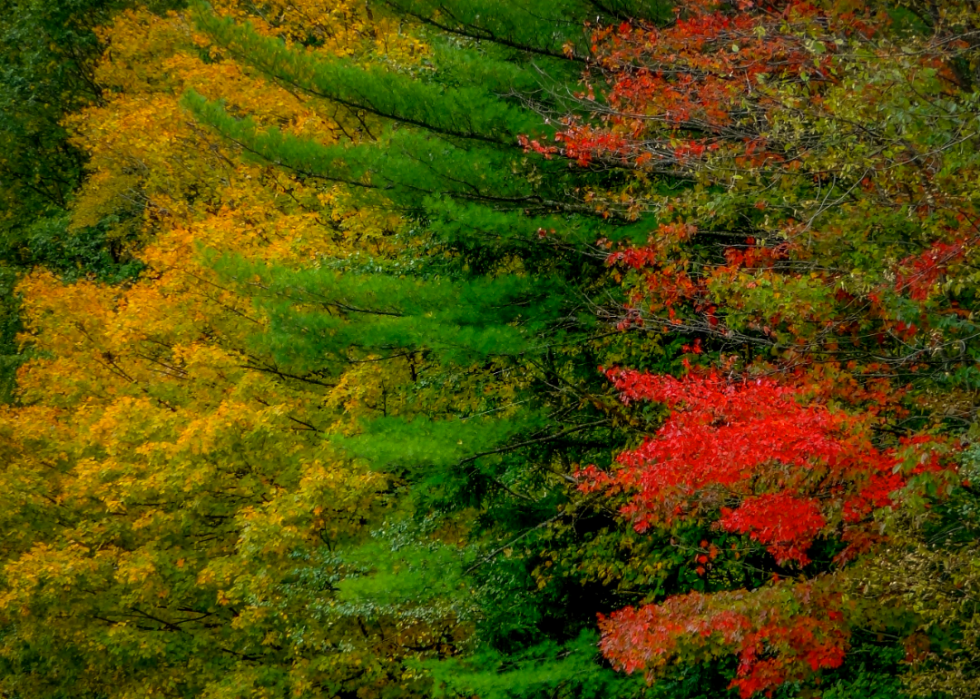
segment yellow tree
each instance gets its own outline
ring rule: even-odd
[[[358,209],[345,190],[242,161],[236,148],[199,130],[179,108],[178,97],[190,88],[285,130],[327,141],[359,129],[365,116],[340,109],[331,116],[288,90],[255,76],[196,34],[184,15],[129,11],[103,30],[109,49],[97,73],[106,101],[71,118],[76,144],[90,155],[90,171],[72,214],[78,227],[110,217],[145,269],[129,285],[109,286],[87,279],[68,286],[41,269],[23,280],[28,342],[36,355],[20,372],[20,405],[0,412],[0,442],[5,456],[0,505],[6,535],[0,550],[0,688],[11,695],[133,698],[155,696],[405,696],[426,692],[401,662],[409,652],[445,651],[465,629],[456,609],[422,602],[414,610],[376,609],[348,589],[364,566],[342,552],[359,543],[392,505],[390,478],[369,471],[334,451],[328,436],[352,430],[358,416],[405,411],[387,388],[409,378],[409,359],[357,364],[342,377],[289,374],[248,340],[268,322],[260,307],[223,283],[204,258],[231,254],[260,264],[307,265],[353,253],[386,257],[395,220],[383,211]],[[362,2],[268,2],[261,17],[249,12],[250,2],[218,2],[219,12],[252,19],[258,30],[316,50],[368,60],[411,61],[423,48],[395,26],[372,18]]]

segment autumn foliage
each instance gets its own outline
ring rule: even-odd
[[[671,411],[659,431],[636,448],[617,456],[618,468],[610,474],[590,466],[579,473],[583,492],[625,493],[627,502],[619,510],[639,532],[673,525],[677,520],[711,518],[717,530],[742,535],[762,545],[781,569],[828,570],[828,560],[811,565],[810,549],[817,537],[842,542],[833,560],[843,564],[866,550],[877,540],[871,515],[879,508],[892,506],[911,475],[941,468],[934,452],[928,457],[929,439],[881,452],[869,439],[867,420],[833,412],[818,403],[801,405],[797,390],[763,378],[733,382],[714,371],[688,374],[684,379],[612,368],[606,372],[625,402],[656,401]],[[651,678],[667,658],[685,653],[703,653],[715,645],[733,650],[739,657],[738,675],[731,682],[743,698],[772,690],[790,679],[842,664],[849,634],[832,581],[818,578],[815,582],[795,583],[787,580],[759,590],[710,594],[694,593],[638,608],[627,608],[600,619],[603,653],[624,671],[647,670]],[[696,556],[700,576],[719,554],[717,546],[702,541],[706,553]],[[902,472],[912,447],[924,455],[908,473]]]
[[[973,3],[699,0],[665,4],[634,0],[384,0],[65,2],[43,12],[36,0],[14,0],[0,24],[0,112],[11,114],[33,89],[45,106],[0,128],[0,186],[32,195],[0,215],[3,306],[0,341],[16,345],[16,393],[0,409],[0,694],[21,699],[304,698],[693,699],[703,696],[957,699],[980,691],[976,622],[980,363],[977,242],[980,237],[980,41]]]
[[[804,566],[811,562],[807,552],[815,537],[831,527],[843,527],[843,536],[852,541],[858,536],[854,525],[864,521],[873,510],[890,504],[889,494],[904,487],[906,479],[900,471],[903,462],[892,449],[882,453],[869,440],[867,420],[833,412],[821,404],[800,405],[796,389],[762,378],[733,383],[714,372],[690,375],[682,379],[615,369],[606,372],[625,402],[652,401],[664,404],[671,412],[659,431],[635,449],[621,453],[617,458],[620,467],[611,475],[591,469],[583,470],[586,491],[613,488],[631,493],[630,502],[621,510],[639,532],[655,524],[670,524],[675,518],[719,513],[718,528],[744,534],[764,545],[779,565],[790,563]],[[845,560],[851,551],[847,548],[838,555]]]
[[[754,593],[743,591],[717,593],[710,595],[694,592],[672,598],[661,604],[620,610],[598,620],[604,636],[601,645],[604,654],[618,667],[627,672],[646,670],[652,678],[656,669],[685,654],[703,655],[719,651],[737,653],[738,670],[730,685],[744,699],[759,693],[767,693],[789,681],[804,679],[818,670],[839,667],[844,661],[849,633],[842,619],[839,597],[813,584],[782,584]]]
[[[627,308],[607,309],[620,330],[685,336],[682,377],[618,368],[604,371],[625,404],[653,402],[667,411],[660,428],[617,456],[610,470],[589,466],[578,472],[583,492],[610,498],[637,532],[675,531],[679,524],[709,521],[712,531],[763,547],[774,580],[789,574],[804,582],[757,580],[749,589],[678,595],[601,617],[603,653],[619,668],[662,677],[671,658],[709,658],[723,647],[740,659],[731,687],[747,698],[843,663],[855,610],[840,606],[837,594],[848,565],[887,543],[878,520],[926,487],[942,497],[959,446],[941,434],[943,418],[930,396],[937,371],[972,372],[965,346],[975,329],[962,308],[971,304],[977,213],[974,197],[946,176],[949,168],[975,168],[975,154],[956,137],[960,124],[939,126],[958,96],[958,53],[969,41],[957,37],[912,39],[914,52],[894,43],[898,16],[838,3],[691,2],[675,8],[675,20],[660,24],[636,21],[594,26],[580,112],[565,117],[553,143],[528,137],[524,149],[589,170],[628,172],[626,185],[586,191],[582,200],[607,216],[657,215],[658,225],[645,244],[619,245],[599,240],[628,294]],[[733,580],[712,573],[720,548],[705,540],[693,563],[712,589],[733,587]],[[921,431],[892,429],[895,423],[930,425]],[[895,233],[906,225],[915,230],[914,242]],[[654,183],[675,182],[664,194]]]

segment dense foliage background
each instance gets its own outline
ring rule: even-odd
[[[9,698],[328,697],[632,698],[980,696],[978,437],[979,14],[972,2],[528,0],[299,0],[175,2],[0,0],[0,344],[3,405],[0,409],[0,690]]]

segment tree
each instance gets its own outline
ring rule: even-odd
[[[619,454],[620,469],[610,475],[591,466],[581,472],[586,491],[624,491],[629,496],[621,511],[639,532],[687,518],[715,519],[712,529],[737,536],[717,543],[707,538],[695,558],[698,575],[707,576],[712,588],[746,586],[736,592],[692,593],[635,609],[630,606],[601,620],[603,653],[617,666],[630,672],[644,668],[650,677],[672,657],[699,656],[731,649],[739,654],[738,672],[731,684],[744,697],[773,690],[789,681],[804,679],[821,668],[837,668],[844,662],[849,633],[839,582],[825,575],[870,549],[879,539],[870,514],[895,503],[893,493],[907,487],[909,476],[941,469],[937,443],[922,437],[889,452],[879,451],[868,437],[868,420],[832,412],[822,405],[800,405],[794,390],[762,378],[736,385],[714,373],[689,375],[683,380],[628,371],[608,372],[625,401],[650,400],[664,404],[671,412],[656,435],[634,450]],[[757,586],[742,566],[774,570],[771,584]],[[779,582],[795,572],[804,582]],[[760,555],[748,541],[755,542],[769,555]]]
[[[750,3],[697,2],[680,7],[675,21],[662,26],[640,21],[597,25],[593,31],[592,61],[579,102],[554,138],[528,134],[526,148],[548,158],[564,158],[589,171],[623,172],[623,184],[585,193],[598,210],[658,218],[661,226],[645,245],[607,244],[609,264],[622,270],[631,301],[624,310],[610,305],[607,312],[626,331],[684,335],[690,364],[717,365],[720,375],[693,368],[684,380],[619,369],[610,374],[625,399],[656,400],[670,411],[657,435],[621,455],[617,470],[584,470],[585,488],[626,495],[621,512],[640,529],[670,527],[675,520],[715,521],[713,532],[743,535],[769,554],[750,563],[765,572],[813,579],[800,585],[710,571],[721,547],[707,535],[694,561],[713,593],[666,598],[603,620],[605,654],[620,667],[660,674],[668,657],[707,662],[724,652],[741,658],[731,686],[749,697],[843,663],[849,627],[866,621],[865,613],[834,602],[848,576],[838,566],[872,542],[852,528],[880,508],[937,494],[934,479],[907,475],[937,467],[958,447],[948,436],[975,432],[974,358],[968,346],[975,332],[976,201],[966,183],[976,167],[976,149],[970,138],[976,97],[962,69],[974,65],[973,46],[954,34],[967,16],[957,10],[928,27],[906,14],[858,13],[845,6],[788,2],[761,9]],[[889,612],[878,607],[879,622],[908,634],[908,619],[900,606]]]
[[[138,265],[124,252],[124,236],[110,234],[111,220],[94,221],[86,229],[70,231],[68,208],[83,178],[84,152],[71,142],[71,129],[63,121],[70,113],[103,100],[102,89],[95,77],[96,63],[104,47],[95,31],[127,3],[111,0],[76,0],[53,2],[10,0],[0,4],[0,180],[0,283],[0,401],[9,402],[14,398],[14,375],[24,358],[19,354],[15,337],[20,330],[18,296],[12,291],[21,273],[41,263],[70,279],[92,275],[114,281],[131,277]],[[157,10],[165,9],[169,2],[148,3]]]
[[[513,692],[603,693],[616,684],[623,693],[642,691],[632,682],[583,678],[580,668],[595,662],[580,632],[594,625],[594,612],[611,609],[611,593],[592,570],[578,571],[574,559],[591,559],[578,509],[565,509],[578,498],[571,475],[575,462],[602,457],[620,429],[595,366],[603,357],[648,356],[657,343],[610,342],[594,319],[589,298],[608,285],[609,271],[593,246],[595,239],[645,236],[651,224],[606,217],[574,199],[583,178],[560,163],[532,162],[523,155],[518,137],[541,120],[525,103],[562,103],[541,89],[541,65],[552,79],[576,80],[580,62],[548,48],[582,41],[579,27],[571,24],[568,38],[556,43],[550,21],[551,5],[532,10],[496,4],[492,13],[481,13],[481,3],[460,3],[453,8],[451,26],[429,6],[427,27],[439,23],[449,38],[431,37],[434,69],[417,73],[394,66],[363,67],[347,60],[321,60],[266,39],[253,30],[203,15],[200,23],[219,45],[290,88],[374,120],[341,144],[327,145],[262,126],[219,104],[190,94],[184,102],[199,119],[256,158],[307,179],[348,184],[362,206],[382,206],[406,216],[405,253],[390,263],[352,258],[328,261],[311,270],[290,270],[225,260],[218,263],[226,284],[259,297],[275,321],[262,343],[290,373],[339,372],[346,362],[411,357],[413,382],[398,389],[405,400],[421,407],[422,416],[393,416],[366,423],[341,443],[345,451],[400,479],[415,518],[468,523],[468,583],[478,592],[477,634],[469,643],[479,649],[478,660],[433,671],[459,693],[512,662],[527,668],[527,658],[550,658],[556,673],[546,679],[515,671]],[[566,576],[550,574],[552,551],[572,565]],[[602,555],[616,563],[630,554],[615,546]],[[606,513],[589,516],[587,530],[609,521]]]
[[[418,693],[419,680],[400,663],[410,648],[436,649],[467,630],[458,610],[417,597],[408,610],[361,602],[352,586],[367,566],[358,551],[390,499],[391,480],[339,455],[323,435],[343,432],[358,416],[404,407],[385,393],[385,382],[397,382],[409,371],[405,361],[374,373],[369,365],[350,367],[339,377],[292,373],[249,345],[249,337],[269,321],[260,308],[225,287],[197,252],[203,240],[213,252],[284,264],[349,251],[387,255],[390,214],[354,210],[336,187],[314,187],[238,160],[234,150],[205,134],[179,112],[178,96],[186,84],[228,97],[230,106],[265,108],[265,118],[301,131],[323,123],[340,132],[345,122],[318,118],[303,101],[251,75],[196,36],[182,16],[135,11],[123,14],[104,32],[113,49],[96,72],[106,101],[71,117],[91,172],[72,209],[76,221],[114,215],[138,202],[135,232],[144,243],[134,253],[144,267],[138,278],[120,286],[86,278],[69,285],[50,271],[37,269],[20,283],[33,358],[20,372],[20,405],[3,410],[5,532],[0,610],[4,691],[21,696],[209,696]],[[341,35],[340,43],[322,43],[320,51],[367,54],[373,45],[361,36]],[[403,40],[383,34],[390,47]],[[285,26],[297,32],[301,16]]]

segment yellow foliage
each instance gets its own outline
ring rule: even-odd
[[[271,358],[253,355],[247,339],[269,323],[259,307],[224,284],[203,258],[231,253],[257,262],[315,266],[320,259],[358,251],[385,256],[394,220],[389,212],[357,210],[344,190],[302,181],[242,160],[234,148],[196,127],[178,105],[180,93],[191,88],[284,129],[330,140],[338,130],[309,104],[205,46],[183,15],[133,10],[121,14],[102,34],[110,48],[97,74],[107,98],[67,120],[76,144],[90,155],[90,173],[73,209],[73,223],[80,228],[116,217],[114,233],[128,242],[145,270],[128,284],[111,286],[88,279],[66,285],[50,272],[38,269],[21,281],[26,329],[22,337],[35,356],[19,372],[21,407],[0,408],[0,448],[6,461],[0,491],[0,518],[6,531],[0,576],[0,623],[17,630],[0,638],[0,656],[15,663],[24,648],[67,648],[77,659],[72,692],[120,699],[181,694],[205,697],[263,696],[261,664],[284,669],[293,696],[316,696],[323,681],[345,677],[369,647],[392,642],[394,629],[364,628],[352,618],[336,618],[328,629],[308,629],[306,619],[330,592],[322,583],[296,584],[297,576],[341,574],[324,556],[328,546],[366,536],[364,524],[379,507],[387,479],[339,456],[329,447],[328,434],[354,430],[357,418],[381,413],[384,393],[408,378],[404,364],[360,363],[334,386],[284,376]],[[294,42],[315,42],[318,51],[402,61],[421,55],[422,45],[387,22],[373,22],[364,2],[306,0],[264,3],[261,17],[247,1],[220,0],[218,11],[254,21],[259,29]],[[47,678],[33,675],[11,690],[23,698],[42,694]]]

